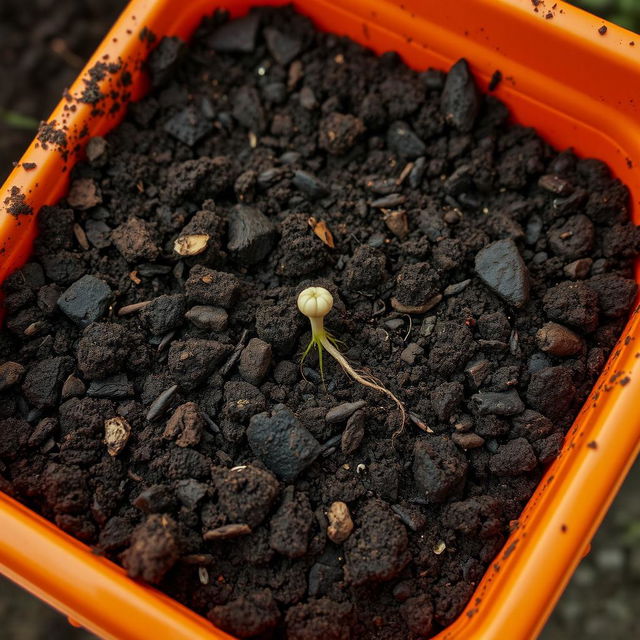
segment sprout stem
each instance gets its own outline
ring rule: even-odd
[[[396,396],[372,376],[356,371],[335,345],[336,340],[329,335],[324,327],[324,318],[333,306],[333,298],[328,290],[321,287],[310,287],[301,292],[298,298],[298,309],[309,318],[311,324],[312,336],[309,344],[303,353],[301,362],[303,362],[306,356],[315,345],[318,349],[319,364],[321,375],[323,379],[323,348],[340,364],[345,373],[361,384],[384,394],[393,400],[399,409],[401,416],[401,426],[393,435],[393,439],[403,430],[406,419],[406,412],[404,406]]]

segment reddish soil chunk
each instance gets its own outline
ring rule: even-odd
[[[379,500],[369,500],[363,507],[356,522],[356,529],[344,544],[345,552],[345,577],[349,583],[357,586],[369,582],[388,581],[398,576],[409,560],[407,532],[404,525],[399,522],[386,504]]]
[[[433,623],[433,606],[430,595],[423,594],[422,595],[410,598],[404,602],[400,608],[400,612],[406,623],[409,630],[418,636],[427,636],[432,633]]]
[[[178,204],[182,199],[191,198],[199,202],[218,195],[231,186],[232,178],[230,161],[227,157],[222,156],[213,158],[205,157],[185,161],[181,163],[171,165],[168,171],[167,180],[163,195],[171,204]]]
[[[153,335],[163,335],[181,325],[183,321],[186,309],[186,305],[185,296],[181,294],[175,295],[163,295],[153,300],[141,310],[140,318],[143,323]]]
[[[73,361],[70,357],[61,356],[42,360],[32,365],[27,371],[22,387],[24,395],[35,407],[48,408],[55,406],[59,400],[62,384],[73,368]]]
[[[12,459],[17,456],[18,451],[26,444],[29,439],[32,429],[31,425],[26,421],[15,418],[8,418],[0,421],[0,459]]]
[[[132,217],[112,231],[111,236],[112,242],[125,259],[130,262],[134,262],[140,259],[153,260],[159,253],[159,248],[156,243],[155,232],[151,224],[136,217]]]
[[[250,638],[267,632],[276,626],[280,617],[280,612],[271,592],[267,589],[251,593],[246,596],[241,596],[223,605],[217,605],[208,612],[207,617],[218,627],[239,638]]]
[[[262,522],[270,510],[279,492],[279,484],[272,474],[259,468],[251,466],[242,466],[230,470],[214,469],[213,474],[213,481],[218,491],[219,503],[221,509],[231,523],[247,524],[251,527],[255,527]]]
[[[304,327],[304,320],[291,302],[259,308],[256,313],[256,332],[261,339],[270,344],[278,351],[284,354],[289,354],[294,350],[296,342]]]
[[[586,285],[596,294],[599,306],[604,315],[611,318],[618,318],[623,316],[628,313],[635,299],[637,293],[638,287],[635,281],[628,278],[624,278],[614,274],[598,274],[586,281]]]
[[[365,129],[364,125],[360,119],[352,115],[333,112],[324,118],[319,124],[319,145],[328,152],[334,155],[343,155],[351,149]]]
[[[151,515],[132,532],[130,546],[123,555],[123,563],[130,576],[135,578],[139,577],[154,584],[158,584],[176,562],[180,555],[177,529],[174,521],[168,515]]]
[[[499,533],[502,527],[501,522],[502,510],[500,501],[490,496],[486,495],[469,498],[463,501],[451,503],[444,513],[446,525],[452,529],[468,536],[478,536],[482,538],[490,538]]]
[[[231,274],[224,272],[214,271],[197,264],[191,271],[185,284],[185,288],[188,300],[193,303],[213,305],[227,309],[235,303],[240,293],[240,283],[236,277]]]
[[[121,371],[126,364],[127,357],[129,353],[129,337],[124,326],[110,323],[92,323],[83,332],[82,337],[78,343],[76,359],[78,366],[85,379],[91,380],[105,378]]]
[[[283,502],[271,520],[270,547],[280,554],[290,558],[302,557],[307,552],[309,533],[313,518],[313,513],[308,498],[305,494],[298,494],[294,496],[286,496]]]
[[[345,269],[343,277],[346,285],[353,290],[367,290],[378,286],[385,279],[385,267],[386,259],[383,253],[367,245],[363,245],[356,249]]]
[[[176,444],[181,447],[188,447],[197,445],[200,442],[204,428],[204,421],[197,405],[191,401],[178,407],[167,422],[165,429],[163,433],[163,437],[169,439],[175,439]]]
[[[571,282],[565,281],[550,289],[544,297],[544,309],[548,317],[553,320],[570,325],[587,333],[593,331],[597,327],[599,307],[597,294],[583,282]]]
[[[534,452],[531,446],[525,438],[517,438],[501,446],[495,454],[491,457],[489,465],[492,472],[499,476],[515,476],[532,470],[537,465],[537,460]]]
[[[287,637],[293,640],[348,640],[351,636],[349,629],[349,624],[352,611],[349,603],[339,603],[326,598],[312,600],[305,604],[300,604],[289,609],[286,616]]]
[[[440,292],[441,282],[441,277],[437,270],[429,263],[418,263],[405,266],[398,275],[396,281],[395,294],[397,299],[402,303],[408,306],[420,306]]]
[[[419,438],[414,445],[413,473],[416,486],[422,497],[430,502],[437,503],[443,502],[451,493],[458,492],[462,489],[467,471],[467,464],[464,457],[450,439],[443,437]]]
[[[561,442],[617,340],[636,293],[632,262],[640,247],[640,232],[628,219],[628,192],[601,162],[554,150],[531,129],[512,124],[499,99],[480,95],[464,60],[449,70],[411,71],[393,53],[378,57],[345,39],[316,31],[308,20],[289,9],[260,8],[236,23],[220,12],[203,22],[188,47],[175,38],[161,40],[147,64],[155,89],[130,108],[122,123],[103,139],[94,139],[69,179],[76,188],[60,204],[38,212],[39,235],[32,260],[4,282],[6,331],[0,334],[0,486],[62,528],[238,637],[399,639],[430,637],[452,622],[468,602]],[[322,374],[316,349],[299,361],[309,341],[309,322],[296,308],[298,292],[312,284],[330,289],[335,305],[324,322],[354,367],[374,376],[403,401],[409,417],[402,427],[393,402],[349,378],[325,352]],[[55,153],[72,151],[74,133],[48,122],[38,136]],[[82,100],[101,100],[98,76],[127,79],[107,61],[91,70]],[[114,444],[114,426],[125,424],[126,442]],[[18,214],[25,200],[16,192],[10,203]]]
[[[229,348],[222,343],[212,340],[190,339],[190,340],[172,343],[168,358],[168,366],[173,379],[183,388],[187,390],[194,388],[208,376],[229,352]]]
[[[565,414],[572,402],[575,394],[575,389],[571,370],[563,366],[548,367],[535,372],[531,377],[526,396],[530,406],[552,420],[560,420]]]

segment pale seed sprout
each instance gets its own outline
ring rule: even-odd
[[[366,374],[356,371],[336,346],[337,340],[330,335],[324,327],[324,317],[329,313],[333,306],[333,298],[330,292],[322,287],[309,287],[301,292],[298,297],[297,303],[299,311],[310,319],[311,327],[311,341],[302,355],[301,364],[314,346],[318,349],[318,356],[320,372],[323,379],[323,350],[327,351],[340,365],[346,373],[359,383],[382,393],[392,399],[399,409],[401,416],[401,426],[394,436],[402,430],[406,419],[406,413],[403,405],[397,397],[374,378]]]

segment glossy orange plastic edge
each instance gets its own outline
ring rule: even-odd
[[[602,158],[631,189],[634,220],[640,220],[640,104],[636,89],[640,84],[640,44],[631,33],[609,24],[605,36],[597,32],[603,21],[561,2],[521,0],[298,0],[293,4],[321,28],[350,37],[379,52],[396,49],[413,68],[446,67],[464,54],[484,88],[495,69],[501,69],[504,79],[496,93],[509,105],[515,120],[533,126],[558,148],[572,146],[579,154]],[[635,310],[602,375],[568,435],[560,458],[551,466],[519,520],[519,524],[481,582],[464,613],[438,639],[521,640],[535,638],[577,564],[640,448],[640,356],[640,313]],[[119,567],[93,554],[91,550],[8,497],[0,494],[0,571],[102,637],[123,640],[173,640],[229,638],[204,620],[154,589],[128,579]],[[158,35],[178,35],[188,39],[201,17],[216,7],[227,7],[236,16],[259,4],[285,4],[281,1],[247,0],[133,0],[86,68],[107,56],[128,62],[132,75],[132,98],[140,96],[146,87],[139,65],[147,50],[138,33],[145,26]],[[34,209],[57,201],[66,190],[69,170],[77,154],[72,153],[65,162],[56,150],[43,151],[34,141],[21,161],[39,165],[33,172],[17,167],[0,192],[0,202],[17,186]],[[15,219],[0,207],[0,280],[27,259],[34,233],[34,216]],[[114,126],[122,114],[90,116],[90,106],[80,104],[71,115],[62,102],[49,120],[66,121],[80,151],[88,135],[100,135]],[[82,75],[70,90],[75,96],[83,90]]]

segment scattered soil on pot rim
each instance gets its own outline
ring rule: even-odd
[[[63,88],[70,86],[88,58],[126,4],[126,0],[41,0],[26,2],[22,0],[3,0],[0,4],[0,74],[3,80],[0,86],[0,184],[4,182],[12,167],[33,139],[40,120],[48,116],[59,100]]]
[[[227,24],[220,15],[204,22],[189,49],[176,40],[164,39],[148,63],[154,89],[105,140],[93,139],[86,162],[75,169],[69,197],[58,206],[42,209],[34,260],[6,281],[7,328],[0,340],[0,486],[65,529],[238,637],[281,635],[294,639],[426,637],[457,618],[542,475],[621,331],[637,290],[631,271],[640,235],[627,219],[627,190],[601,162],[554,151],[530,129],[507,124],[508,111],[495,97],[479,95],[463,60],[446,73],[409,71],[393,53],[377,57],[350,41],[317,32],[293,11],[267,9]],[[353,382],[332,362],[325,360],[325,390],[312,353],[300,370],[299,357],[309,339],[308,322],[296,309],[296,295],[310,284],[328,287],[336,303],[326,322],[352,362],[369,371],[403,400],[412,417],[394,442],[400,414],[387,398]]]

